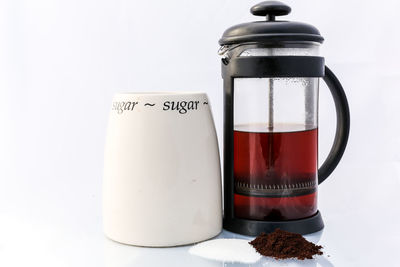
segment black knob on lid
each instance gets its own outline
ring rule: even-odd
[[[244,43],[262,43],[277,44],[281,45],[282,42],[316,42],[321,43],[323,42],[323,38],[317,28],[306,23],[282,20],[275,21],[275,16],[280,16],[289,14],[291,12],[291,8],[287,5],[278,1],[264,1],[252,7],[250,10],[253,15],[260,16],[266,16],[267,21],[257,21],[239,24],[231,27],[226,30],[219,42],[222,45],[228,45]]]
[[[250,10],[253,15],[260,16],[266,16],[268,21],[274,21],[276,16],[288,15],[291,11],[291,8],[287,5],[281,2],[277,1],[264,1],[252,7]]]

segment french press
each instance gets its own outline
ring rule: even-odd
[[[321,215],[317,208],[317,188],[334,170],[343,155],[349,135],[350,119],[348,103],[342,86],[330,69],[325,66],[324,58],[319,55],[319,47],[324,39],[314,26],[299,22],[276,20],[277,16],[289,14],[292,8],[278,1],[266,1],[251,7],[252,15],[267,17],[266,20],[240,24],[227,29],[219,41],[222,60],[222,74],[224,82],[224,228],[237,233],[248,235],[257,235],[263,232],[270,232],[277,228],[302,234],[312,233],[321,230],[324,226]],[[334,143],[326,160],[318,170],[318,93],[320,76],[327,83],[335,103],[337,119],[336,133]]]

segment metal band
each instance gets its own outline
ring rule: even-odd
[[[306,56],[247,56],[245,57],[239,57],[232,59],[226,64],[222,63],[222,72],[225,77],[249,78],[288,77],[325,77],[324,69],[325,69],[324,57]]]
[[[244,182],[236,181],[234,183],[234,192],[241,195],[257,197],[279,198],[286,197],[293,197],[311,194],[317,191],[317,176],[309,180],[309,181],[286,184],[275,184],[271,185],[261,184],[253,184]]]

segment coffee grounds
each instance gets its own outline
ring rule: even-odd
[[[262,233],[252,241],[248,242],[255,248],[257,252],[264,256],[274,257],[276,259],[281,259],[296,258],[300,260],[308,259],[312,259],[314,255],[321,255],[324,253],[321,251],[322,247],[306,240],[302,235],[285,231],[277,229],[275,231],[269,234]]]

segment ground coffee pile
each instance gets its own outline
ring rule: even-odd
[[[280,259],[295,258],[302,260],[307,259],[312,259],[314,255],[322,255],[322,246],[319,246],[306,240],[302,235],[285,231],[277,229],[275,231],[269,234],[263,233],[257,237],[253,241],[249,242],[261,255],[272,257],[276,259]]]

